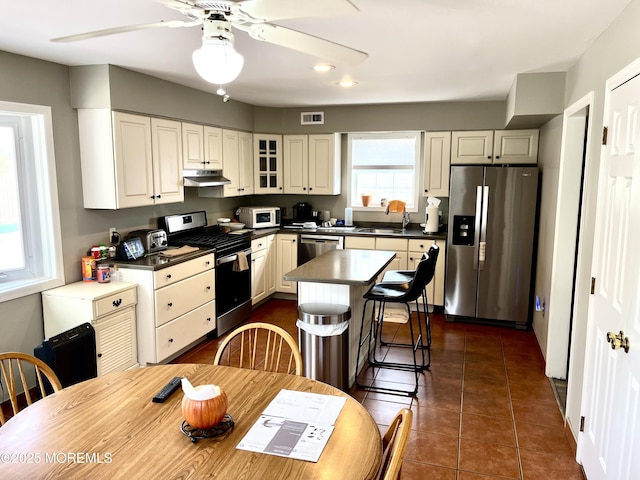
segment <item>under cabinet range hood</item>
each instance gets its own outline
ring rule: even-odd
[[[183,181],[185,187],[206,187],[221,186],[227,184],[231,184],[231,181],[222,175],[222,171],[216,170],[183,170]]]

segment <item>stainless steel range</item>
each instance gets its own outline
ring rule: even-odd
[[[206,211],[197,211],[189,213],[166,216],[159,219],[159,226],[167,232],[169,246],[190,246],[215,249],[216,266],[215,270],[216,316],[216,335],[219,336],[227,332],[250,317],[251,308],[251,231],[233,231],[229,233],[222,233],[217,226],[207,226]],[[244,256],[246,262],[242,261]]]

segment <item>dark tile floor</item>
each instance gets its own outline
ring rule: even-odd
[[[461,480],[518,480],[585,479],[564,434],[563,421],[550,381],[544,374],[544,361],[533,333],[499,327],[445,322],[443,315],[432,315],[432,362],[430,370],[421,375],[419,392],[416,399],[355,389],[349,393],[364,405],[383,431],[400,408],[408,405],[414,412],[412,431],[404,459],[402,479]],[[296,321],[297,311],[295,301],[271,300],[255,310],[249,321],[265,321],[282,326],[297,339]],[[360,374],[360,379],[382,385],[411,384],[413,374],[383,369],[368,369]],[[219,339],[205,341],[176,359],[175,363],[212,363]],[[408,330],[407,325],[385,324],[385,339],[402,338]],[[387,357],[406,355],[406,349],[391,348]]]

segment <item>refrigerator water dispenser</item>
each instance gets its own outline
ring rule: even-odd
[[[454,215],[453,220],[453,234],[452,243],[453,245],[472,246],[474,245],[475,229],[475,216],[468,216]]]

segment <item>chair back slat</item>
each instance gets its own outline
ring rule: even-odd
[[[226,364],[242,368],[259,369],[274,372],[283,371],[286,363],[286,372],[302,375],[302,357],[296,342],[285,330],[274,325],[263,323],[251,323],[238,328],[229,334],[220,344],[213,363],[219,365],[224,358],[226,358]],[[284,362],[288,352],[288,362]],[[241,345],[236,345],[239,340]],[[239,359],[235,359],[239,353]]]
[[[19,352],[8,352],[6,353],[0,353],[0,379],[6,388],[8,394],[13,415],[17,414],[20,409],[19,394],[23,393],[27,407],[32,405],[36,399],[33,399],[30,391],[25,368],[28,365],[35,370],[36,381],[42,398],[47,397],[43,375],[48,381],[55,392],[63,389],[56,375],[50,367],[41,360],[33,356]],[[7,420],[1,408],[0,409],[0,425],[4,425]]]
[[[382,440],[383,444],[383,453],[381,463],[378,472],[377,480],[399,480],[404,454],[407,446],[412,424],[413,413],[410,409],[404,408],[398,412],[388,428]]]

